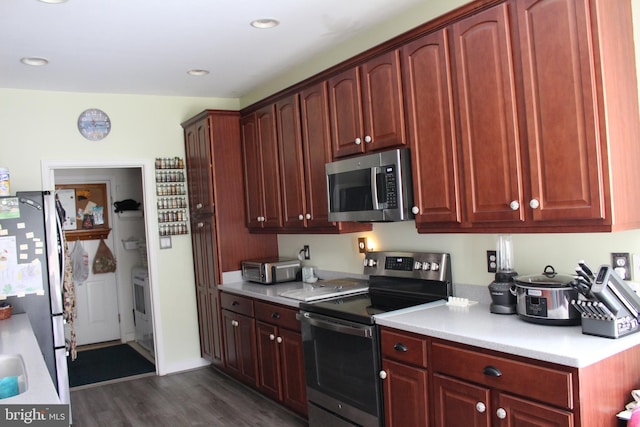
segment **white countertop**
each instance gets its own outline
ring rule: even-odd
[[[31,327],[27,314],[14,314],[8,319],[0,320],[0,354],[20,354],[24,361],[27,379],[27,391],[16,396],[0,400],[0,404],[59,404],[60,400]]]
[[[640,333],[635,333],[622,338],[614,339],[586,335],[582,334],[581,326],[556,326],[535,324],[523,321],[516,315],[500,315],[490,313],[489,304],[481,302],[464,308],[447,306],[442,304],[431,308],[428,304],[374,316],[377,324],[429,336],[530,358],[578,368],[585,367],[632,347],[640,344]]]
[[[301,289],[308,285],[302,282],[289,282],[270,285],[266,285],[245,281],[227,283],[217,286],[219,290],[255,298],[296,308],[298,308],[300,301],[293,299],[279,296],[280,293],[290,290]]]

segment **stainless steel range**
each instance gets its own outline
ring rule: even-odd
[[[450,255],[445,253],[368,252],[364,261],[364,274],[369,275],[369,292],[354,295],[300,304],[303,342],[309,406],[309,427],[324,426],[379,426],[383,424],[382,384],[378,376],[381,366],[378,331],[374,315],[439,300],[445,300],[452,295],[452,283]]]

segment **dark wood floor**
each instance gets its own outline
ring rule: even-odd
[[[108,427],[136,427],[140,426],[167,427],[186,426],[245,427],[300,427],[307,426],[307,422],[268,399],[211,368],[202,368],[196,370],[163,376],[152,376],[71,391],[71,404],[73,427],[103,426]]]

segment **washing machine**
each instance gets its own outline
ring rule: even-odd
[[[146,267],[133,267],[132,272],[133,294],[134,312],[135,334],[137,343],[148,351],[153,355],[154,353],[154,347],[153,328],[151,310],[151,302],[148,271]]]

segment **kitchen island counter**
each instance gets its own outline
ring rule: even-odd
[[[467,307],[458,307],[432,303],[375,316],[377,324],[384,326],[459,343],[578,368],[586,367],[640,344],[640,333],[636,333],[617,339],[613,339],[582,334],[582,326],[556,326],[535,324],[521,320],[517,315],[500,315],[490,313],[489,304],[481,302]]]

